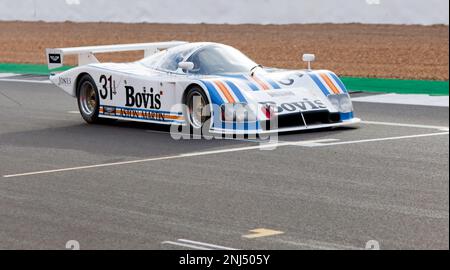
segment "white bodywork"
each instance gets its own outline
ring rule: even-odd
[[[72,97],[77,97],[77,81],[82,74],[89,74],[95,82],[100,96],[100,117],[165,124],[178,124],[182,125],[186,123],[183,107],[183,97],[189,86],[196,85],[202,88],[206,94],[210,104],[220,106],[229,103],[244,103],[253,106],[253,111],[256,116],[256,122],[260,123],[269,120],[267,115],[260,107],[271,103],[276,109],[276,114],[281,117],[296,114],[302,117],[315,112],[326,112],[333,115],[340,114],[340,120],[332,123],[316,123],[308,125],[303,118],[304,124],[278,127],[277,131],[286,131],[346,125],[357,123],[361,120],[354,118],[352,108],[342,113],[339,108],[340,104],[333,103],[334,97],[349,97],[347,91],[335,74],[329,71],[321,71],[301,70],[297,71],[287,70],[260,71],[253,75],[243,74],[236,76],[208,76],[165,71],[149,68],[140,62],[126,63],[99,63],[94,54],[118,51],[143,50],[146,57],[159,51],[186,44],[185,42],[163,42],[159,43],[117,45],[58,49],[47,49],[47,58],[49,62],[49,68],[62,67],[65,55],[78,55],[79,66],[64,72],[50,75],[50,80]],[[249,129],[243,129],[244,123],[236,123],[232,124],[223,122],[211,125],[211,131],[223,133],[258,133],[275,132],[264,129],[258,124]]]

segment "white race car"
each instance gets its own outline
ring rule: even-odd
[[[359,123],[359,119],[354,117],[352,102],[345,86],[335,73],[325,70],[311,70],[309,62],[314,61],[314,55],[307,54],[303,55],[303,60],[308,62],[308,68],[304,70],[286,70],[262,67],[234,48],[223,44],[211,43],[163,42],[159,43],[133,44],[55,49],[46,49],[49,70],[63,66],[65,55],[78,55],[78,66],[60,73],[54,73],[49,77],[53,83],[78,100],[78,104],[81,115],[87,123],[94,123],[106,118],[186,126],[192,130],[217,133],[230,133],[257,134],[339,126]],[[142,50],[145,56],[142,60],[130,63],[99,63],[95,55],[96,53]]]

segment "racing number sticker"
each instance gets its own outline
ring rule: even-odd
[[[100,82],[102,86],[102,89],[100,89],[99,94],[102,99],[107,99],[109,94],[109,99],[111,100],[113,99],[113,95],[115,95],[117,94],[115,85],[115,81],[112,78],[112,76],[107,77],[106,75],[101,75],[100,78]]]

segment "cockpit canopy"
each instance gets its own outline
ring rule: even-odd
[[[214,43],[190,43],[188,44],[182,45],[163,51],[157,53],[142,60],[141,63],[149,68],[176,73],[186,73],[186,71],[179,68],[178,65],[181,62],[191,62],[194,64],[194,68],[189,72],[190,74],[207,75],[215,75],[241,73],[248,72],[257,65],[257,64],[238,50],[226,45]]]

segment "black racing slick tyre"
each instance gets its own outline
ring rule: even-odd
[[[98,90],[95,82],[91,76],[85,73],[79,80],[77,86],[77,97],[79,110],[82,117],[86,122],[90,124],[94,124],[99,122],[99,105],[100,103]]]
[[[211,107],[207,96],[202,88],[198,86],[194,86],[189,89],[186,93],[185,98],[185,118],[187,123],[190,128],[191,134],[200,134],[205,135],[209,134],[209,130],[211,123]]]

